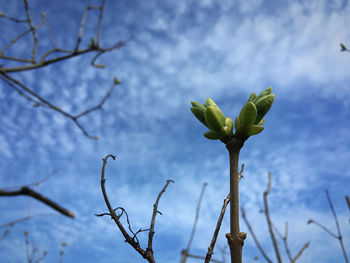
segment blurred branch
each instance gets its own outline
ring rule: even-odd
[[[264,205],[264,211],[268,226],[271,239],[272,239],[273,246],[275,250],[276,258],[277,256],[277,261],[280,263],[282,262],[281,259],[279,250],[277,242],[272,228],[272,225],[269,213],[268,201],[267,199],[269,192],[270,194],[272,178],[272,174],[273,173],[269,172],[268,186],[266,191],[263,193]]]
[[[286,221],[285,226],[285,232],[284,236],[281,234],[275,226],[274,227],[275,230],[278,235],[283,241],[287,255],[291,263],[297,262],[296,261],[301,255],[305,249],[309,247],[310,242],[305,243],[294,258],[291,255],[287,240],[288,236],[288,224]]]
[[[24,231],[25,239],[26,250],[26,254],[27,262],[30,263],[38,263],[42,262],[45,258],[47,254],[47,252],[45,249],[42,253],[41,256],[40,256],[35,260],[36,255],[39,251],[39,249],[33,243],[32,248],[30,252],[30,246],[28,236],[29,236],[29,232],[28,231]]]
[[[74,218],[74,213],[66,209],[60,205],[46,197],[42,195],[38,192],[26,186],[24,186],[20,188],[20,189],[12,191],[8,191],[2,190],[0,188],[0,196],[6,196],[10,197],[11,196],[15,196],[24,195],[32,197],[58,211],[58,212],[71,218]]]
[[[92,66],[99,68],[104,68],[104,64],[96,64],[96,60],[102,55],[106,53],[123,47],[131,38],[124,41],[119,41],[110,47],[105,48],[100,46],[101,36],[101,30],[105,0],[98,6],[86,6],[80,26],[75,48],[73,50],[67,49],[57,48],[54,38],[49,29],[52,48],[44,52],[37,61],[37,48],[39,40],[37,32],[46,22],[46,14],[42,13],[43,18],[40,24],[34,25],[29,8],[28,1],[24,0],[24,7],[27,19],[18,19],[7,16],[0,12],[0,17],[4,18],[16,23],[28,23],[28,29],[11,40],[4,48],[0,49],[0,58],[6,62],[13,61],[20,63],[16,66],[12,66],[0,65],[0,78],[11,88],[15,90],[22,96],[32,103],[34,107],[42,106],[51,109],[72,120],[75,124],[83,133],[87,138],[96,139],[99,137],[90,135],[83,127],[78,120],[82,116],[96,110],[101,109],[106,100],[108,99],[116,85],[121,83],[114,81],[114,84],[99,104],[80,113],[75,115],[61,109],[42,97],[36,92],[26,86],[11,74],[13,73],[38,69],[62,61],[66,60],[89,53],[96,53],[91,62]],[[96,38],[92,38],[88,48],[78,49],[83,36],[83,32],[88,11],[95,9],[99,11],[99,15],[97,27]],[[31,32],[32,36],[33,46],[31,59],[6,55],[5,52],[24,36]],[[47,58],[53,54],[58,54],[53,58]]]
[[[182,257],[180,263],[184,263],[186,262],[186,258],[188,257],[191,245],[193,240],[197,225],[199,217],[200,208],[202,200],[207,183],[203,183],[202,188],[199,199],[197,204],[195,218],[194,222],[190,236],[188,243],[188,244],[185,250],[182,250]]]
[[[308,220],[307,224],[308,223],[309,224],[313,223],[318,226],[326,232],[335,238],[338,239],[339,242],[344,256],[345,262],[349,263],[348,258],[344,247],[343,240],[343,236],[342,236],[339,224],[336,213],[329,195],[328,190],[325,190],[326,196],[333,215],[336,225],[337,230],[337,234],[335,234],[326,227],[323,225],[312,219]]]
[[[285,224],[285,232],[284,237],[273,224],[270,218],[268,206],[268,201],[267,197],[271,190],[272,174],[273,173],[269,172],[268,186],[266,190],[263,195],[264,203],[264,213],[267,220],[269,231],[275,251],[278,262],[282,262],[274,232],[274,230],[277,234],[283,241],[287,255],[291,263],[294,263],[302,254],[305,249],[309,247],[309,241],[302,247],[294,258],[291,255],[290,250],[288,244],[288,223]],[[260,252],[267,262],[272,263],[272,260],[268,256],[260,244],[254,232],[254,231],[247,218],[244,208],[241,208],[242,217],[248,228],[250,233],[252,236],[254,241]]]
[[[254,232],[254,231],[247,218],[246,215],[244,207],[242,207],[241,210],[242,217],[244,221],[247,226],[249,231],[252,236],[254,241],[260,252],[267,262],[272,263],[272,262],[265,252],[263,248],[261,246]]]
[[[39,217],[50,216],[54,215],[56,214],[48,213],[43,213],[41,214],[31,215],[20,218],[7,223],[3,224],[0,225],[0,228],[11,227],[13,227],[15,224],[32,219]]]
[[[113,209],[110,203],[105,187],[105,169],[107,162],[108,158],[115,160],[116,156],[109,154],[103,160],[101,175],[101,187],[104,199],[108,209],[110,213],[96,214],[94,215],[99,216],[109,215],[115,222],[119,229],[122,233],[125,239],[125,242],[129,243],[144,259],[151,263],[155,263],[153,252],[152,243],[154,232],[154,227],[156,214],[161,212],[158,211],[158,204],[162,194],[166,191],[166,189],[171,182],[175,182],[169,179],[159,194],[153,207],[154,207],[151,221],[151,225],[150,229],[146,229],[144,230],[140,229],[135,233],[131,230],[130,223],[128,216],[124,208],[119,207],[115,209]],[[150,231],[149,236],[148,242],[148,246],[146,250],[142,249],[137,238],[137,234],[144,231]],[[131,237],[124,227],[120,220],[121,216],[125,213],[127,218],[127,222],[130,232],[134,235]],[[116,213],[117,209],[122,211],[118,216]]]

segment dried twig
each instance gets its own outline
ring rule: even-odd
[[[55,202],[44,196],[38,192],[26,186],[24,186],[20,188],[20,189],[12,191],[8,191],[2,190],[0,188],[0,196],[6,196],[10,197],[11,196],[15,196],[24,195],[32,197],[43,203],[44,203],[57,211],[62,214],[67,216],[71,218],[74,218],[74,213],[68,210]]]
[[[271,189],[272,175],[271,171],[270,173],[269,171],[269,177],[267,190],[263,193],[264,205],[264,211],[268,226],[271,239],[272,239],[273,246],[275,250],[276,258],[277,256],[277,261],[280,263],[282,262],[281,259],[279,250],[277,242],[272,228],[272,224],[269,213],[269,210],[267,197]]]
[[[308,220],[307,224],[308,223],[309,224],[313,223],[318,226],[326,232],[335,238],[339,241],[344,258],[347,263],[349,262],[348,259],[346,251],[344,247],[343,240],[342,242],[343,237],[341,233],[340,227],[339,224],[336,213],[329,195],[328,190],[325,190],[325,191],[329,205],[331,209],[336,225],[337,230],[337,234],[335,234],[326,227],[316,221],[312,219]]]
[[[113,209],[110,203],[105,187],[105,169],[107,162],[108,158],[115,160],[116,156],[109,154],[103,160],[102,170],[101,175],[101,187],[105,202],[110,213],[96,214],[97,216],[109,215],[115,222],[119,229],[122,233],[125,239],[125,242],[129,243],[144,259],[151,263],[155,263],[152,246],[152,242],[154,233],[154,226],[156,215],[159,211],[157,209],[159,201],[161,196],[165,191],[169,184],[175,181],[167,180],[166,184],[158,195],[154,207],[151,221],[151,225],[150,229],[143,230],[141,229],[135,233],[131,229],[129,220],[125,210],[119,207],[115,209]],[[142,249],[136,236],[139,233],[145,231],[150,231],[147,250]],[[120,221],[120,217],[124,214],[126,214],[130,232],[134,235],[131,237],[124,227]],[[122,211],[118,216],[115,211],[119,209]]]

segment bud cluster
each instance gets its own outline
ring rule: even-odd
[[[275,95],[271,93],[272,91],[271,86],[262,92],[258,96],[254,93],[251,94],[247,102],[241,110],[239,115],[235,120],[234,124],[236,132],[235,131],[235,136],[239,137],[245,140],[250,136],[260,133],[263,129],[264,117],[271,107],[273,103]],[[206,138],[214,140],[218,139],[222,140],[233,135],[233,122],[231,118],[225,116],[216,104],[211,98],[208,98],[204,104],[197,102],[191,102],[192,105],[191,110],[195,117],[207,127],[208,127],[209,131],[203,134]]]

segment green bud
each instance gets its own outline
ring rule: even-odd
[[[4,14],[1,10],[0,12],[0,17],[3,16],[4,16]]]
[[[204,105],[201,103],[193,101],[191,101],[192,106],[195,107],[202,107],[206,108],[205,105]]]
[[[255,123],[259,123],[261,120],[269,110],[271,107],[273,103],[275,96],[274,94],[270,94],[268,95],[267,95],[258,99],[255,103],[255,104],[257,111],[257,115]]]
[[[263,117],[260,122],[256,124],[259,125],[263,125],[265,123],[265,119]]]
[[[220,131],[220,135],[222,135],[224,137],[228,136],[232,133],[232,129],[228,128],[230,127],[223,126],[225,127],[222,127]]]
[[[241,125],[245,127],[248,127],[253,124],[255,123],[257,115],[257,109],[253,102],[247,102],[243,107],[240,112],[239,117],[238,115],[240,124]]]
[[[215,132],[220,132],[221,128],[224,126],[225,122],[225,117],[224,115],[217,107],[213,106],[208,106],[205,112],[205,119],[208,126],[210,130],[217,131]]]
[[[207,110],[203,107],[204,108],[198,107],[192,107],[191,110],[195,117],[202,123],[206,126],[207,126],[207,124],[205,118],[205,110]]]
[[[230,131],[231,133],[233,129],[233,122],[231,118],[230,117],[226,117],[225,122],[225,127],[227,127]]]
[[[208,139],[214,140],[221,139],[224,137],[225,136],[223,136],[217,132],[213,131],[209,131],[205,133],[204,132],[204,136]]]
[[[266,89],[259,94],[259,96],[254,99],[254,103],[256,104],[256,103],[260,98],[265,96],[271,94],[272,90],[271,85],[270,87]]]
[[[249,126],[246,132],[246,135],[249,136],[255,135],[261,132],[264,128],[263,126],[259,125],[253,125]]]
[[[205,101],[205,106],[213,106],[217,108],[219,108],[216,104],[211,98],[207,98],[206,103]]]
[[[237,131],[239,129],[240,125],[239,117],[238,116],[235,120],[235,124],[234,122],[235,126],[235,130]]]
[[[254,102],[254,101],[257,96],[254,92],[252,92],[248,99],[248,103],[249,101]]]

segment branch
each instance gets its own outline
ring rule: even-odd
[[[208,248],[208,251],[205,258],[205,263],[209,263],[209,262],[211,259],[212,254],[214,254],[214,248],[216,243],[217,237],[221,227],[222,221],[223,220],[226,209],[230,201],[230,192],[227,197],[224,200],[223,204],[216,226],[210,245]],[[240,172],[238,174],[239,179],[243,178],[244,164],[243,165],[242,163]]]
[[[209,263],[211,261],[211,257],[214,253],[214,249],[217,239],[218,233],[219,233],[226,209],[230,201],[230,194],[228,194],[228,195],[224,200],[223,204],[216,226],[211,242],[209,248],[208,246],[208,251],[205,258],[205,263]]]
[[[332,232],[326,227],[312,219],[308,220],[307,224],[308,223],[309,224],[313,223],[318,226],[326,232],[335,238],[338,239],[343,253],[345,261],[348,263],[349,262],[348,259],[344,246],[342,239],[343,239],[339,225],[339,224],[336,213],[329,195],[328,190],[325,190],[326,196],[330,207],[335,221],[338,234],[335,234]]]
[[[78,120],[79,118],[92,112],[101,109],[108,98],[109,98],[116,86],[122,83],[115,77],[112,87],[108,90],[106,94],[98,105],[90,108],[76,115],[73,115],[63,110],[59,107],[54,105],[50,102],[42,97],[38,94],[27,87],[24,84],[8,75],[7,73],[1,73],[0,78],[2,79],[18,92],[21,95],[31,102],[35,103],[34,106],[43,106],[51,109],[72,120],[75,124],[83,133],[87,137],[91,139],[98,139],[98,136],[94,136],[89,134],[80,123]],[[23,90],[31,95],[34,99],[27,95],[20,90]]]
[[[166,189],[170,183],[176,183],[172,180],[167,180],[166,184],[158,195],[158,196],[154,205],[153,206],[153,212],[150,227],[149,232],[148,245],[146,250],[147,252],[152,254],[153,256],[153,251],[152,244],[154,233],[155,233],[154,230],[155,221],[157,213],[161,213],[158,210],[158,204],[162,194],[166,191]]]
[[[135,233],[131,230],[129,220],[125,210],[119,207],[115,209],[113,209],[110,203],[105,187],[105,169],[107,161],[110,157],[115,161],[116,156],[109,154],[103,160],[101,175],[101,187],[104,199],[108,209],[110,213],[96,214],[96,216],[100,216],[109,215],[115,222],[119,229],[122,233],[125,239],[125,242],[129,243],[141,256],[151,263],[155,263],[152,248],[152,241],[154,233],[154,225],[156,214],[160,212],[157,211],[158,204],[161,196],[165,191],[170,182],[174,182],[171,180],[167,180],[167,183],[159,194],[155,203],[152,217],[151,222],[151,228],[146,230],[140,230]],[[136,236],[139,233],[145,231],[149,231],[153,233],[149,235],[148,246],[146,250],[142,249]],[[131,237],[124,227],[120,221],[120,217],[125,213],[127,217],[127,222],[129,226],[129,230],[133,233],[133,237]],[[123,210],[120,215],[117,215],[115,211],[119,209]]]
[[[274,247],[277,259],[278,262],[281,263],[282,262],[281,259],[277,242],[272,228],[272,224],[269,213],[268,202],[267,197],[271,189],[272,175],[271,171],[270,173],[269,171],[269,177],[267,190],[263,193],[264,205],[264,211],[266,218],[269,230],[270,235],[272,240],[273,246]]]
[[[187,253],[187,257],[191,258],[200,259],[205,259],[205,257],[196,255],[188,254]],[[214,259],[211,259],[210,262],[223,263],[222,261]]]
[[[0,196],[16,196],[23,195],[30,196],[47,205],[54,209],[60,213],[67,216],[71,218],[74,218],[74,213],[66,209],[48,198],[42,195],[38,192],[26,186],[22,186],[19,190],[12,191],[8,191],[0,190]]]
[[[247,226],[249,231],[252,236],[254,241],[260,252],[267,262],[272,263],[272,262],[265,252],[263,248],[261,246],[253,230],[253,229],[250,224],[246,216],[245,210],[242,206],[241,211],[242,217]]]
[[[0,225],[0,228],[9,227],[13,227],[15,224],[32,219],[39,217],[50,216],[54,215],[56,214],[46,213],[41,213],[43,214],[30,215],[20,218],[4,224]]]
[[[305,249],[309,247],[310,242],[305,243],[303,247],[302,247],[294,258],[291,255],[287,240],[288,238],[288,224],[286,221],[285,226],[285,235],[283,236],[273,224],[273,226],[275,230],[278,235],[283,241],[286,251],[288,257],[291,263],[297,262],[296,261],[301,255]]]
[[[201,203],[207,183],[203,183],[202,189],[200,195],[197,205],[195,217],[194,223],[192,229],[188,243],[188,244],[185,250],[182,250],[182,257],[180,262],[183,263],[187,262],[186,261],[186,257],[188,257],[188,254],[190,250],[191,245],[193,240],[197,225],[199,217],[199,215],[200,207]]]

